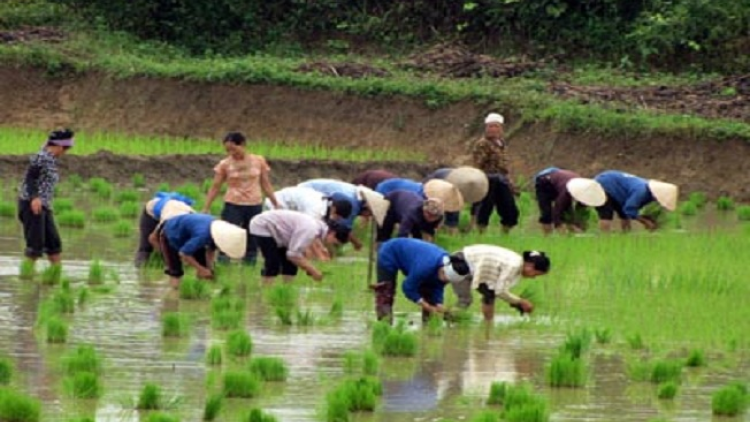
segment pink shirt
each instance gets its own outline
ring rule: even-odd
[[[261,175],[270,173],[270,168],[262,156],[247,153],[243,160],[238,160],[230,156],[224,159],[215,166],[214,171],[225,178],[228,188],[224,198],[225,202],[237,205],[260,205],[262,202]]]
[[[329,230],[326,223],[319,219],[297,211],[283,210],[273,210],[261,213],[250,221],[249,232],[253,235],[273,238],[278,246],[287,248],[287,258],[303,257],[306,250],[316,239],[323,239]]]

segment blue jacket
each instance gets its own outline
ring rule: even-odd
[[[611,170],[600,173],[594,179],[601,184],[608,197],[619,203],[626,217],[630,219],[636,219],[639,215],[639,209],[651,202],[655,199],[649,189],[647,180],[624,172]]]
[[[382,243],[378,255],[378,267],[390,272],[402,271],[406,277],[402,284],[402,289],[406,297],[416,303],[422,298],[420,290],[429,291],[430,296],[425,299],[435,305],[443,303],[444,293],[446,283],[438,278],[438,271],[443,265],[443,259],[449,256],[448,252],[433,244],[421,240],[408,238],[395,238]]]
[[[423,197],[425,196],[423,188],[423,184],[410,179],[400,178],[392,178],[379,183],[375,191],[384,195],[397,190],[403,190],[413,192]]]
[[[343,224],[350,229],[353,227],[354,219],[360,214],[363,204],[358,198],[356,185],[333,179],[312,179],[297,185],[297,186],[309,188],[321,193],[334,199],[344,199],[350,202],[352,206],[352,211],[350,215],[347,219],[342,220]]]
[[[194,200],[190,198],[180,194],[176,192],[157,192],[154,198],[160,200],[155,204],[153,212],[156,220],[161,220],[161,212],[165,204],[170,200],[176,200],[184,203],[190,206],[194,205]]]
[[[177,250],[182,254],[192,256],[202,249],[207,248],[216,249],[210,232],[211,224],[215,219],[215,217],[205,214],[196,213],[177,216],[167,220],[164,224],[164,233],[171,247]]]

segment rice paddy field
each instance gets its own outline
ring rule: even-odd
[[[450,251],[475,243],[491,243],[517,250],[542,249],[551,256],[551,274],[523,282],[513,290],[536,303],[534,315],[521,317],[499,300],[493,325],[482,323],[478,295],[467,312],[458,311],[451,288],[446,289],[447,304],[454,310],[450,323],[435,319],[423,325],[418,310],[401,295],[397,297],[397,324],[392,328],[375,322],[374,297],[367,287],[367,252],[344,247],[337,259],[319,264],[326,276],[320,284],[301,274],[292,284],[260,285],[259,269],[235,264],[220,266],[216,282],[204,283],[187,276],[179,291],[171,290],[158,263],[138,271],[131,266],[137,240],[137,219],[144,203],[156,189],[174,189],[201,198],[206,189],[198,180],[181,186],[145,186],[136,174],[128,186],[116,186],[103,179],[86,180],[67,174],[58,188],[55,210],[65,249],[62,269],[39,263],[36,269],[22,266],[22,232],[14,216],[17,180],[4,180],[0,195],[0,386],[0,421],[382,421],[395,422],[418,421],[746,421],[750,375],[750,286],[744,266],[750,246],[750,212],[727,197],[711,203],[700,192],[690,196],[677,212],[663,218],[664,228],[654,233],[637,230],[629,234],[541,235],[531,194],[524,192],[519,201],[523,221],[506,237],[496,227],[484,234],[438,235],[437,242]],[[364,238],[368,228],[357,227]]]

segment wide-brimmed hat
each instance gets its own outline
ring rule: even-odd
[[[195,212],[192,207],[180,201],[176,200],[168,200],[163,206],[161,210],[160,217],[160,221],[165,221],[177,216],[191,213]]]
[[[359,194],[363,199],[372,213],[373,216],[378,225],[382,225],[390,205],[390,202],[381,194],[360,184],[357,188]]]
[[[484,172],[476,168],[465,166],[451,170],[444,179],[458,188],[462,195],[464,200],[469,203],[475,203],[484,199],[487,194],[489,187],[488,178]]]
[[[211,223],[210,232],[212,238],[217,247],[228,256],[233,259],[238,259],[244,257],[246,250],[248,232],[240,227],[222,220],[216,220]]]
[[[464,200],[458,188],[451,183],[444,180],[434,179],[424,184],[424,193],[427,198],[437,198],[442,200],[445,212],[458,212],[463,208]]]
[[[648,186],[652,194],[660,205],[670,211],[674,211],[676,209],[679,193],[679,189],[676,185],[652,179],[648,181]]]
[[[579,177],[571,179],[567,182],[566,187],[568,191],[575,200],[585,205],[594,207],[603,205],[606,201],[606,193],[600,184],[596,181],[592,179]]]

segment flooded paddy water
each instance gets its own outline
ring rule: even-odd
[[[512,242],[495,232],[469,240],[484,243],[545,245],[548,241],[553,249],[553,273],[538,281],[545,286],[536,314],[522,318],[500,303],[493,327],[482,324],[478,302],[470,308],[471,321],[447,325],[437,332],[421,327],[420,316],[402,295],[397,298],[398,316],[417,337],[419,345],[415,357],[381,357],[377,378],[382,382],[382,395],[374,412],[351,413],[351,421],[392,422],[455,420],[472,421],[482,410],[499,410],[485,405],[492,382],[528,382],[548,401],[551,421],[671,421],[750,420],[747,414],[730,420],[712,416],[711,397],[716,390],[732,380],[750,381],[748,341],[735,333],[750,333],[750,320],[741,325],[718,308],[705,330],[728,330],[723,342],[703,342],[689,338],[644,339],[647,344],[643,349],[630,346],[630,334],[610,325],[614,339],[608,344],[593,343],[587,355],[588,375],[584,388],[549,388],[545,375],[546,367],[570,331],[578,327],[600,328],[600,320],[586,320],[580,315],[597,315],[610,306],[598,300],[567,302],[566,291],[587,288],[569,275],[591,271],[585,259],[564,251],[574,248],[575,238],[546,240],[538,235],[530,217],[525,227],[511,234]],[[228,333],[212,326],[210,300],[183,300],[171,289],[159,268],[136,270],[131,263],[137,239],[137,220],[133,219],[134,235],[123,239],[111,236],[111,224],[89,222],[84,229],[61,228],[65,250],[63,274],[74,291],[89,290],[89,299],[68,316],[69,332],[66,344],[49,344],[37,323],[41,303],[61,287],[18,278],[22,247],[21,226],[14,218],[0,217],[0,356],[9,356],[16,369],[11,386],[42,400],[42,421],[66,421],[87,416],[98,421],[145,421],[147,413],[134,410],[140,391],[146,383],[160,384],[169,403],[165,411],[184,421],[201,421],[206,398],[221,390],[222,371],[245,367],[248,359],[225,356],[223,366],[207,365],[206,353],[214,344],[223,344]],[[253,337],[252,356],[278,356],[287,364],[289,376],[285,382],[265,382],[259,395],[250,399],[227,399],[216,421],[241,421],[251,408],[259,408],[282,421],[325,421],[326,396],[345,376],[345,354],[370,349],[374,317],[373,296],[366,288],[366,251],[353,252],[349,246],[344,257],[322,266],[329,277],[319,284],[302,275],[293,282],[300,311],[312,313],[314,322],[308,326],[282,324],[268,300],[269,287],[260,285],[259,269],[234,265],[224,269],[223,278],[231,280],[232,294],[246,302],[242,328]],[[705,350],[708,366],[683,369],[679,392],[674,400],[658,400],[656,384],[632,380],[628,369],[633,363],[668,356],[683,359],[694,346]],[[74,399],[65,390],[61,356],[80,344],[92,344],[103,359],[102,394],[98,399]],[[659,236],[686,236],[708,225],[721,237],[744,229],[733,220],[707,213],[702,224],[690,219],[679,232],[663,233],[646,238],[634,232],[635,242],[658,242]],[[189,335],[181,338],[162,337],[162,315],[179,311],[191,319]],[[86,284],[92,258],[103,260],[107,276],[103,286]],[[340,317],[331,316],[331,304],[338,299],[344,311]],[[97,202],[87,193],[78,208],[89,209]],[[448,304],[456,302],[451,292],[446,290]],[[11,189],[6,188],[5,200],[13,200]],[[449,242],[467,244],[469,237]],[[747,306],[747,295],[736,304]],[[596,235],[580,241],[596,242]],[[212,284],[214,295],[221,285]],[[699,338],[713,338],[709,332]],[[40,261],[38,273],[46,266]],[[636,317],[622,314],[624,320]]]

